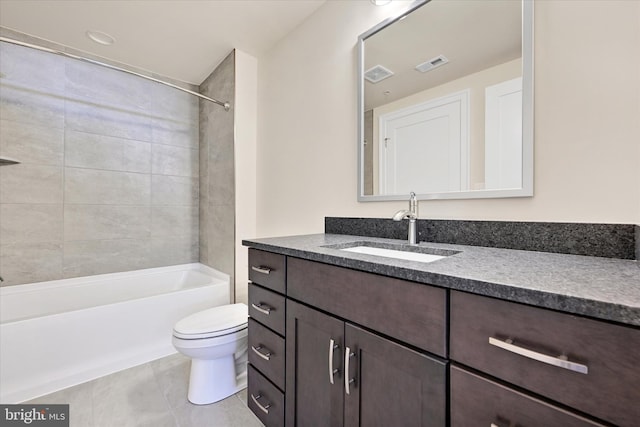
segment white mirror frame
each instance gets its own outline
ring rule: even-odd
[[[444,199],[508,198],[513,197],[533,197],[534,177],[534,104],[533,93],[534,89],[533,14],[533,0],[522,0],[522,68],[523,74],[522,143],[522,187],[515,189],[501,189],[417,194],[418,200]],[[359,36],[358,41],[358,99],[357,106],[358,128],[358,194],[357,198],[359,202],[408,200],[408,195],[364,195],[364,92],[364,62],[365,40],[376,33],[418,8],[429,2],[431,0],[416,0],[403,12],[397,16],[385,20]]]

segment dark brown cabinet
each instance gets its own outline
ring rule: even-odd
[[[640,417],[640,371],[636,365],[640,350],[640,330],[636,327],[619,325],[560,312],[442,288],[258,250],[250,249],[249,322],[249,342],[248,405],[267,427],[285,427],[492,426],[636,426]]]
[[[408,426],[446,426],[446,362],[415,351],[356,326],[298,303],[287,300],[287,362],[286,426],[293,426]]]

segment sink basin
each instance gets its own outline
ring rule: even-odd
[[[451,255],[460,253],[457,251],[435,248],[387,243],[375,242],[356,242],[354,243],[330,246],[330,247],[344,251],[404,260],[422,262],[427,263],[439,260]]]

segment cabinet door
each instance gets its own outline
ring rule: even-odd
[[[365,426],[370,427],[400,426],[405,427],[446,426],[446,362],[422,354],[346,323],[345,330],[345,341],[349,354],[353,353],[345,370],[349,384],[349,393],[345,398],[345,427]],[[344,383],[345,394],[348,386]]]
[[[287,299],[286,382],[286,427],[299,427],[341,426],[343,422],[343,407],[344,403],[342,362],[344,351],[344,323],[337,319]],[[338,372],[330,372],[330,366]],[[333,339],[334,347],[329,346]],[[330,353],[333,357],[330,361]]]

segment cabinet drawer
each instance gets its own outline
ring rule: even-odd
[[[249,352],[248,361],[281,389],[284,390],[285,378],[285,343],[284,339],[252,319],[249,319],[249,329],[248,336]]]
[[[441,356],[446,356],[447,349],[446,342],[446,290],[435,287],[319,263],[295,258],[289,258],[287,269],[287,296],[298,300],[394,338]]]
[[[257,284],[284,294],[286,289],[285,283],[286,273],[286,256],[249,248],[249,280]]]
[[[489,380],[455,367],[451,367],[450,377],[451,391],[450,409],[451,413],[451,427],[486,426],[515,426],[538,427],[558,426],[567,427],[589,427],[601,425],[536,399]]]
[[[285,336],[285,298],[284,296],[260,287],[253,284],[249,284],[248,292],[249,312],[249,316],[280,334]]]
[[[249,364],[248,369],[248,381],[247,404],[250,409],[260,420],[266,427],[282,427],[284,424],[284,394],[280,391],[253,367]]]
[[[599,418],[623,426],[637,425],[637,421],[640,417],[640,370],[637,366],[637,357],[640,352],[640,329],[607,323],[544,309],[453,291],[451,297],[450,355],[451,359]]]

